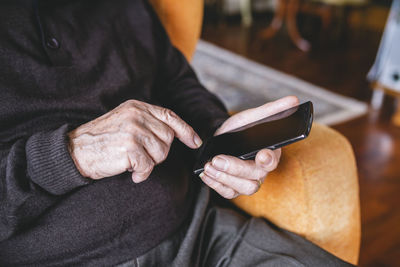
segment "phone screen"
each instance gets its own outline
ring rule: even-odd
[[[203,143],[198,152],[198,157],[194,169],[194,174],[200,174],[203,170],[205,164],[215,156],[221,154],[236,156],[242,159],[254,159],[258,151],[265,148],[272,149],[276,149],[281,147],[306,138],[310,132],[313,119],[313,103],[309,101],[300,105],[278,113],[220,135],[212,137]]]

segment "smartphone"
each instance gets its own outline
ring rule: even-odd
[[[204,165],[215,156],[220,154],[231,155],[244,160],[254,159],[258,151],[265,148],[273,150],[301,140],[307,137],[311,129],[313,118],[313,103],[309,101],[299,105],[270,116],[217,136],[212,137],[204,142],[198,151],[196,162],[193,171],[197,175],[204,171]]]

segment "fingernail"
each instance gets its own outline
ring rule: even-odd
[[[135,183],[139,183],[140,182],[138,178],[137,177],[132,175],[132,181]]]
[[[132,181],[135,183],[140,183],[144,181],[143,177],[141,177],[137,175],[134,173],[132,173]]]
[[[218,175],[219,171],[218,171],[209,164],[207,164],[205,168],[205,171],[209,176],[217,178],[219,174]]]
[[[265,164],[269,164],[272,160],[272,158],[270,154],[261,154],[260,159],[261,162]]]
[[[212,165],[218,169],[224,171],[226,170],[227,166],[227,161],[225,159],[217,157],[218,158],[216,158],[212,161]]]
[[[199,175],[200,178],[203,178],[204,174],[204,172],[201,172]]]
[[[198,148],[199,147],[203,144],[201,143],[203,143],[199,136],[196,134],[194,136],[194,142]]]

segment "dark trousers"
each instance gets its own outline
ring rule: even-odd
[[[203,186],[198,194],[191,221],[173,236],[142,256],[120,265],[120,267],[137,266],[231,266],[239,267],[246,266],[352,266],[301,237],[293,233],[280,229],[264,219],[258,218],[247,218],[232,210],[209,205],[210,193],[208,187]]]

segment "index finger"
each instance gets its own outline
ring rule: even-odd
[[[275,114],[290,108],[299,105],[299,99],[295,96],[286,96],[275,101],[267,103],[258,107],[253,108],[242,111],[234,115],[228,119],[229,123],[224,129],[216,132],[216,135],[218,135],[243,126],[244,125],[257,121],[264,118]]]
[[[298,105],[299,103],[299,99],[295,96],[288,96],[281,98],[272,102],[267,103],[258,107],[252,108],[239,113],[241,116],[247,119],[251,118],[251,120],[256,121],[265,117],[267,117],[275,114],[290,108]]]
[[[184,121],[176,114],[172,111],[168,109],[159,107],[155,109],[150,109],[151,114],[169,126],[174,132],[176,137],[183,143],[189,147],[194,149],[200,147],[202,143],[201,139],[193,129],[193,128]]]

